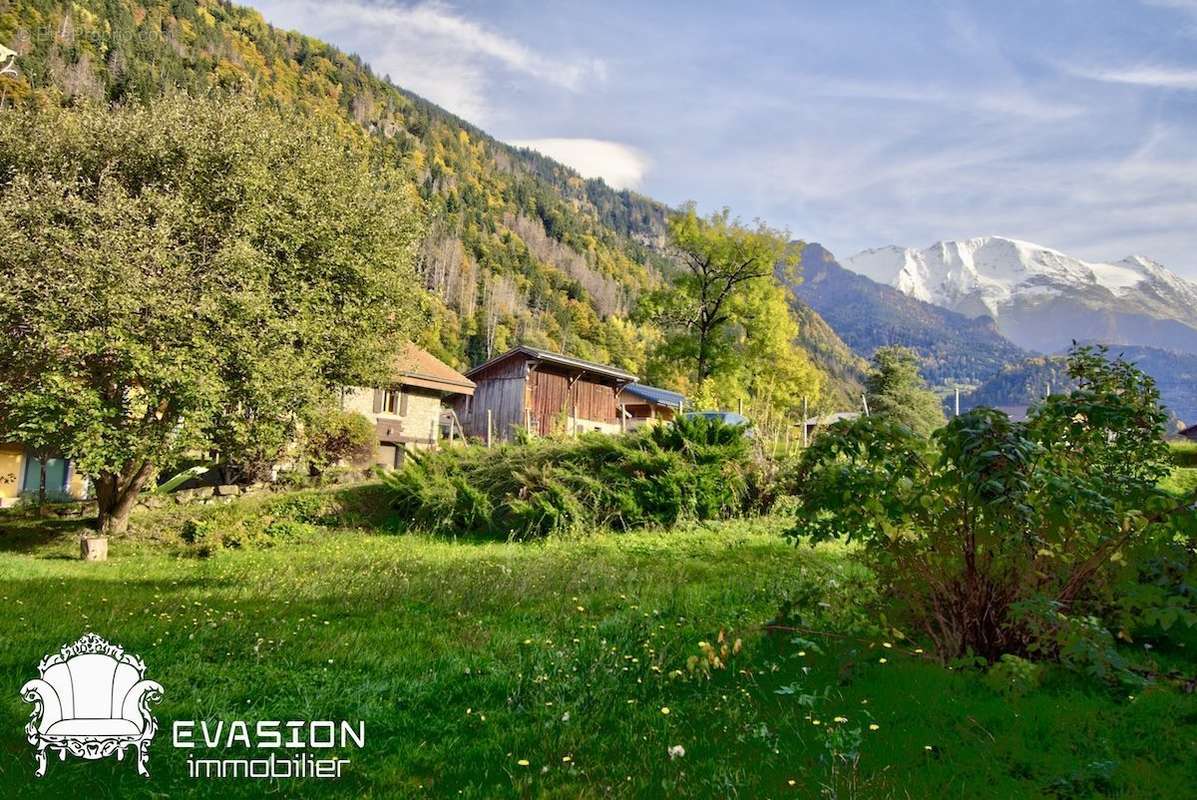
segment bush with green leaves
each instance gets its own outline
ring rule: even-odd
[[[303,432],[304,455],[313,474],[317,475],[342,462],[357,463],[368,461],[373,452],[375,437],[374,425],[367,417],[357,412],[325,408],[311,415],[306,421]]]
[[[474,447],[411,455],[405,467],[382,478],[393,495],[396,509],[412,528],[451,534],[478,534],[515,539],[532,538],[560,532],[590,530],[603,527],[625,529],[649,526],[670,526],[683,519],[709,519],[729,517],[742,512],[748,503],[752,465],[743,430],[697,417],[621,436],[590,433],[571,439],[543,439],[491,448]]]
[[[802,457],[791,488],[799,497],[791,538],[819,542],[838,537],[856,543],[898,612],[932,641],[944,661],[973,656],[994,662],[1004,654],[1070,660],[1094,672],[1112,666],[1093,662],[1112,650],[1111,629],[1126,637],[1134,625],[1159,619],[1159,606],[1167,606],[1167,619],[1197,622],[1197,602],[1162,588],[1156,593],[1141,590],[1142,566],[1197,529],[1197,516],[1191,508],[1197,497],[1179,499],[1156,485],[1171,468],[1157,391],[1150,377],[1099,348],[1077,347],[1070,353],[1069,370],[1078,388],[1049,397],[1033,408],[1027,422],[1013,422],[1001,411],[982,407],[955,419],[927,439],[892,419],[872,417],[837,423],[815,441]],[[1193,575],[1191,558],[1180,568]]]

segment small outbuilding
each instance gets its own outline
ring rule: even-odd
[[[540,436],[555,433],[572,434],[585,431],[620,432],[623,428],[620,412],[620,397],[625,388],[638,379],[634,374],[621,369],[538,348],[519,346],[468,371],[465,377],[477,384],[473,396],[457,396],[452,403],[466,435],[485,441],[509,441],[520,428]]]
[[[685,397],[679,393],[638,383],[632,383],[625,387],[620,400],[626,430],[630,430],[647,425],[654,424],[658,421],[672,421],[684,410]]]
[[[1191,441],[1197,442],[1197,425],[1193,425],[1179,431],[1178,435]]]

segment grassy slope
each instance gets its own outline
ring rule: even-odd
[[[789,548],[768,526],[736,524],[681,532],[518,544],[453,543],[418,537],[341,532],[258,552],[226,552],[206,560],[182,557],[168,545],[115,541],[108,564],[75,562],[73,538],[16,532],[0,521],[0,591],[7,613],[0,621],[0,780],[8,796],[91,796],[95,780],[112,796],[256,796],[263,788],[246,782],[190,782],[167,733],[171,719],[366,719],[367,745],[339,784],[288,783],[285,796],[681,796],[810,797],[831,779],[827,731],[861,730],[859,797],[1037,797],[1061,780],[1079,797],[1097,789],[1128,797],[1183,797],[1197,782],[1197,699],[1156,688],[1132,700],[1055,673],[1031,696],[1006,701],[970,674],[950,672],[880,644],[824,639],[825,653],[785,636],[764,637],[753,627],[771,617],[781,597],[809,596],[827,602],[820,624],[842,625],[864,578],[837,550]],[[34,783],[30,750],[20,733],[29,710],[17,693],[43,655],[91,628],[145,658],[150,676],[166,686],[147,783],[126,762],[51,761],[47,778]],[[669,676],[723,627],[744,638],[745,649],[711,679]],[[686,756],[670,761],[666,748],[681,744]],[[851,772],[837,760],[841,794]],[[827,696],[803,706],[802,694]]]

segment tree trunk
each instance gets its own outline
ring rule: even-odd
[[[48,515],[46,492],[47,476],[47,459],[44,453],[39,456],[39,478],[38,501],[38,510],[39,516],[44,516]]]
[[[136,503],[139,492],[148,480],[154,469],[149,462],[133,463],[127,465],[121,473],[101,473],[96,480],[98,513],[97,524],[98,530],[105,535],[120,534],[127,531],[129,516]]]

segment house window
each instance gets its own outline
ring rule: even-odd
[[[387,390],[384,394],[383,408],[386,413],[402,415],[406,414],[406,397],[401,390]]]

